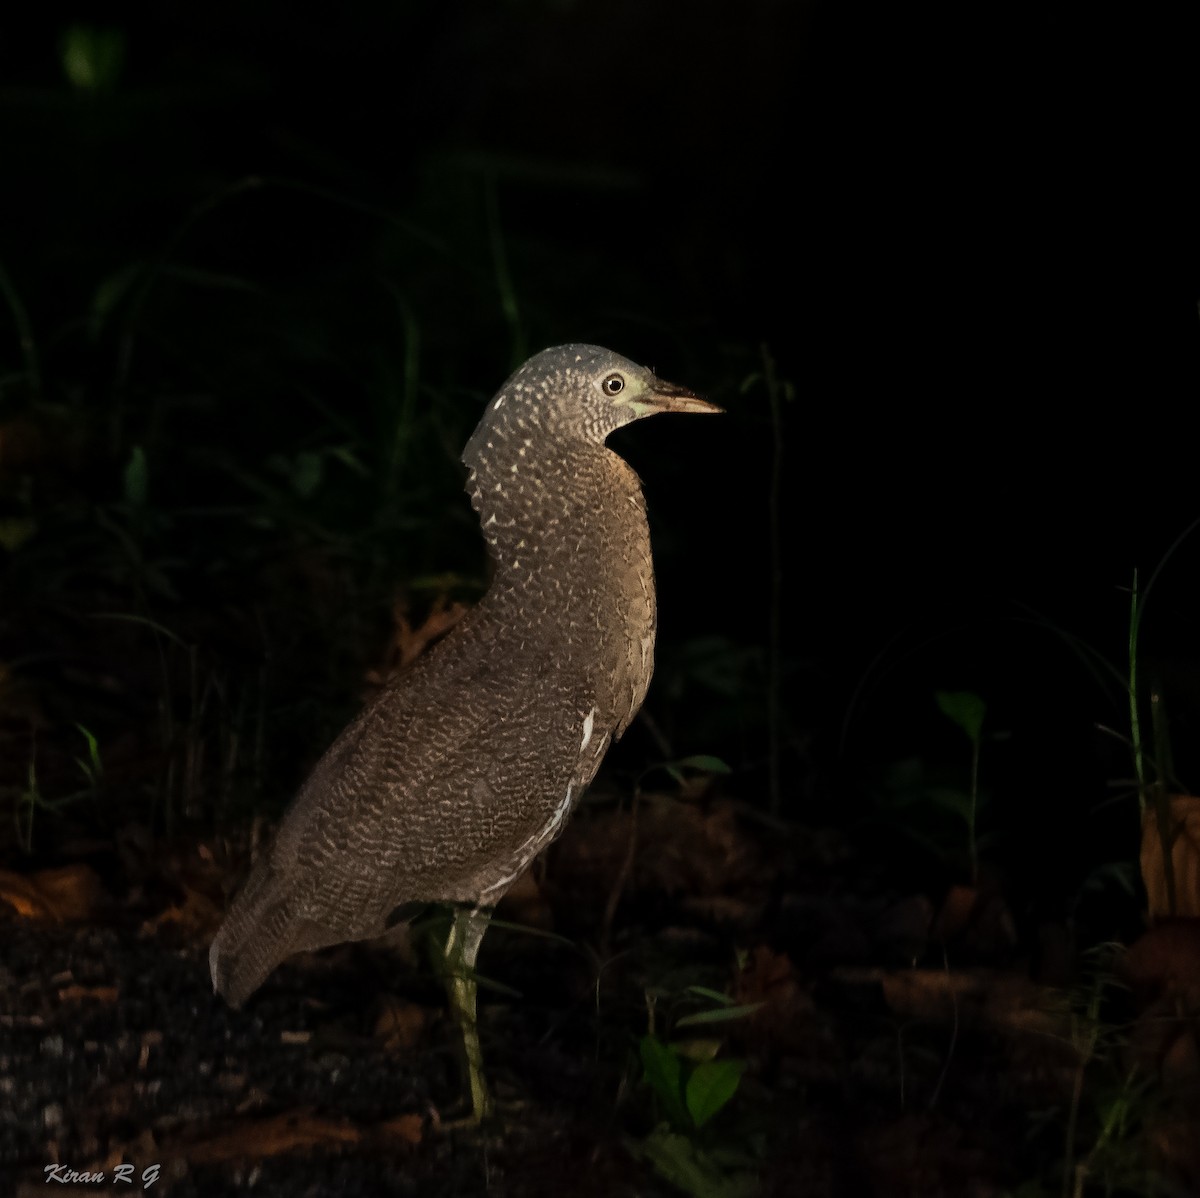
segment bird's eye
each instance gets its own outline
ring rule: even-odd
[[[602,384],[603,388],[608,395],[613,396],[617,395],[624,389],[625,381],[621,375],[615,373],[608,376],[604,379]]]

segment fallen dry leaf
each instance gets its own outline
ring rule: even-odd
[[[652,890],[686,896],[694,902],[716,895],[732,895],[754,906],[767,891],[766,879],[771,876],[764,849],[732,802],[718,799],[706,804],[687,803],[669,795],[645,794],[637,812],[636,859],[629,885],[633,892]],[[577,893],[584,891],[607,898],[613,879],[619,875],[630,847],[632,815],[627,807],[607,810],[586,810],[576,815],[555,847],[550,870],[557,883]]]
[[[167,929],[172,929],[188,940],[205,938],[214,933],[222,918],[221,910],[213,900],[199,890],[185,886],[183,902],[171,906],[156,916],[144,922],[138,934],[143,938],[155,935]]]
[[[411,1049],[420,1041],[428,1021],[428,1012],[420,1005],[388,998],[384,1001],[374,1029],[375,1036],[383,1041],[386,1048],[393,1051]]]
[[[326,1146],[355,1145],[362,1140],[363,1132],[346,1121],[315,1116],[310,1108],[257,1119],[246,1120],[237,1126],[204,1140],[179,1148],[179,1153],[194,1164],[211,1164],[238,1159],[253,1160]]]
[[[1018,939],[1014,920],[1002,895],[993,887],[973,887],[954,884],[949,890],[931,928],[932,938],[946,945],[956,944],[969,951],[974,958],[992,960],[1004,956],[1012,950]]]
[[[59,1001],[66,1002],[81,1001],[89,999],[102,1002],[115,1002],[118,996],[118,987],[109,985],[87,986],[75,984],[58,990]]]
[[[1170,799],[1171,842],[1170,855],[1174,876],[1175,905],[1172,911],[1164,864],[1163,846],[1155,807],[1148,805],[1143,814],[1143,824],[1140,863],[1148,900],[1148,912],[1151,920],[1173,917],[1182,918],[1200,918],[1200,797],[1174,794]]]
[[[932,932],[935,939],[947,944],[960,936],[970,922],[979,899],[979,891],[974,887],[956,884],[951,886],[945,897],[933,923]]]
[[[1180,1186],[1179,1193],[1200,1193],[1200,1121],[1194,1116],[1181,1116],[1167,1116],[1155,1121],[1147,1131],[1153,1152],[1160,1166],[1170,1179]]]
[[[751,951],[746,964],[736,978],[734,1000],[738,1005],[762,1003],[745,1024],[734,1029],[747,1043],[765,1043],[779,1050],[796,1050],[806,1046],[812,1041],[815,1005],[807,990],[803,987],[792,962],[785,954],[775,952],[766,945],[758,945]]]
[[[30,878],[4,870],[0,870],[0,900],[12,908],[19,917],[29,919],[55,919],[44,896]]]
[[[27,876],[0,869],[0,900],[8,904],[23,918],[47,920],[58,922],[83,921],[91,917],[104,897],[104,889],[98,875],[88,865],[78,865],[42,870]]]
[[[409,618],[408,600],[400,599],[393,606],[394,629],[383,669],[368,671],[367,682],[373,687],[382,686],[391,678],[407,669],[430,645],[443,636],[461,619],[469,608],[459,601],[451,602],[446,594],[437,595],[424,621],[414,627]]]
[[[405,1114],[379,1124],[373,1129],[376,1139],[390,1143],[403,1142],[413,1145],[421,1144],[423,1136],[424,1122],[421,1116],[416,1114]]]
[[[1021,976],[990,969],[842,969],[834,970],[833,979],[854,985],[877,984],[889,1009],[899,1017],[932,1022],[962,1022],[978,1027],[1067,1039],[1070,1031],[1069,1014],[1062,993],[1054,988],[1041,986]]]
[[[1182,919],[1163,923],[1147,931],[1126,951],[1120,963],[1120,970],[1130,983],[1140,1002],[1146,1003],[1160,997],[1178,997],[1195,1006],[1200,1006],[1200,919]]]

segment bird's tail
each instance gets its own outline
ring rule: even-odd
[[[296,918],[293,900],[283,879],[264,860],[252,871],[243,888],[236,896],[210,948],[209,961],[214,990],[236,1009],[259,988],[276,966],[288,956],[306,946],[299,943],[302,925]]]

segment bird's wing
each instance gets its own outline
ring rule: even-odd
[[[230,908],[209,953],[214,986],[235,1006],[247,999],[278,963],[294,952],[381,934],[391,909],[411,899],[477,901],[502,867],[520,856],[554,812],[559,791],[567,793],[575,767],[585,714],[565,675],[533,654],[517,662],[508,654],[463,655],[474,659],[465,667],[446,640],[369,704],[324,754],[285,815],[270,850],[259,859]]]
[[[529,659],[517,667],[503,655],[488,656],[464,669],[444,660],[409,672],[379,696],[335,742],[304,785],[281,825],[270,859],[274,872],[292,877],[291,888],[311,918],[367,936],[393,905],[409,899],[462,898],[487,863],[508,858],[542,827],[575,772],[581,724],[587,713],[552,660]]]

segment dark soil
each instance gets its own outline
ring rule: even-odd
[[[656,818],[676,826],[682,854],[705,864],[696,837],[723,847],[727,868],[700,894],[671,890],[672,857],[660,845],[640,852],[602,959],[605,859],[623,854],[627,816],[585,810],[550,856],[539,886],[529,885],[503,916],[562,931],[565,941],[493,927],[481,956],[481,976],[508,990],[482,989],[481,1032],[500,1114],[486,1130],[464,1124],[453,1028],[423,957],[391,945],[351,946],[286,962],[242,1011],[233,1011],[211,993],[206,956],[224,880],[201,842],[163,854],[156,884],[132,883],[91,855],[108,886],[85,919],[68,923],[22,907],[9,874],[0,989],[1,1193],[43,1193],[48,1165],[106,1176],[71,1189],[80,1194],[138,1189],[144,1172],[158,1166],[151,1189],[170,1194],[668,1195],[679,1192],[656,1174],[645,1149],[658,1117],[635,1052],[651,1018],[663,1036],[688,1007],[687,986],[702,985],[763,1006],[743,1020],[675,1028],[672,1040],[712,1037],[717,1053],[749,1061],[739,1092],[695,1140],[712,1158],[728,1161],[698,1193],[724,1195],[719,1178],[757,1178],[758,1193],[786,1195],[1000,1195],[1039,1178],[1051,1185],[1063,1151],[1065,1119],[1081,1059],[1063,1014],[1069,994],[1030,983],[1022,965],[911,968],[930,903],[841,884],[851,862],[818,838],[771,834],[719,802],[657,800],[642,816],[643,843],[655,844]],[[774,865],[773,895],[749,884],[766,861]],[[1136,1138],[1123,1149],[1146,1178],[1145,1144]],[[1077,1144],[1086,1152],[1094,1114],[1082,1111]],[[133,1165],[132,1187],[111,1180],[120,1164]]]

